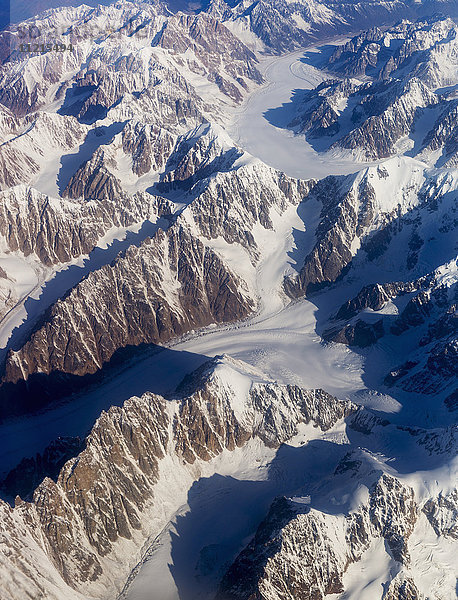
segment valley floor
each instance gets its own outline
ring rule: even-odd
[[[174,517],[150,547],[145,560],[122,597],[131,600],[192,600],[213,598],[221,576],[250,538],[273,497],[294,492],[299,481],[296,474],[311,464],[299,463],[296,453],[287,453],[289,460],[283,462],[278,476],[283,482],[275,481],[273,487],[266,467],[274,456],[252,456],[242,465],[220,465],[224,474],[200,480],[189,493],[187,504],[179,508]],[[247,322],[213,331],[208,330],[172,346],[175,351],[211,357],[223,354],[242,360],[283,384],[294,384],[307,388],[322,388],[342,399],[347,398],[387,416],[399,423],[425,425],[426,408],[412,398],[405,397],[405,405],[387,394],[371,389],[371,380],[378,378],[401,359],[380,343],[369,353],[356,353],[342,345],[324,346],[315,331],[316,320],[338,308],[340,298],[332,292],[318,295],[314,302],[302,301],[279,307],[278,301],[263,307],[261,314]],[[313,88],[323,79],[323,74],[303,59],[320,51],[314,47],[274,59],[267,59],[262,66],[267,83],[262,89],[252,94],[233,118],[229,127],[229,134],[243,149],[290,176],[305,179],[352,173],[370,164],[318,154],[305,140],[285,128],[292,116],[290,100],[296,88]],[[379,597],[381,587],[393,565],[380,542],[376,542],[363,563],[349,571],[347,600]],[[395,442],[391,448],[381,445],[378,449],[396,454],[400,449]],[[313,447],[308,431],[301,441]],[[370,377],[364,370],[368,360],[372,361]],[[320,468],[326,469],[321,457]],[[207,555],[213,558],[205,563]]]

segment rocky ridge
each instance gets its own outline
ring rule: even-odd
[[[25,256],[35,255],[42,264],[49,265],[68,262],[77,257],[89,254],[101,239],[113,228],[127,228],[147,221],[156,222],[159,218],[172,213],[172,204],[164,198],[141,192],[131,196],[120,192],[113,202],[109,200],[83,202],[79,200],[70,201],[45,195],[30,187],[22,185],[14,187],[0,193],[0,233],[4,240],[4,244],[10,252],[19,252]]]
[[[309,196],[318,199],[322,207],[312,250],[306,257],[299,274],[285,279],[285,288],[291,296],[296,297],[311,293],[342,278],[355,262],[359,268],[372,264],[384,269],[394,261],[397,250],[400,246],[409,248],[405,266],[396,261],[396,270],[411,280],[413,275],[424,276],[429,272],[424,267],[435,264],[427,256],[429,245],[435,234],[449,240],[449,244],[444,243],[444,254],[437,260],[450,260],[453,255],[453,241],[448,236],[456,227],[454,199],[456,192],[455,173],[439,173],[425,169],[423,164],[404,158],[396,158],[373,167],[369,167],[355,176],[337,177],[331,176],[321,180],[312,190]],[[389,277],[390,266],[385,274],[379,271],[379,277]],[[436,218],[432,224],[430,214],[435,214]],[[399,167],[403,172],[400,177]]]
[[[50,27],[91,22],[102,30],[94,45],[78,29],[71,35],[78,47],[74,56],[36,56],[23,63],[16,54],[2,72],[5,89],[0,124],[4,136],[2,186],[25,180],[29,185],[3,191],[2,245],[50,268],[81,257],[113,232],[168,216],[161,230],[87,276],[41,316],[25,343],[8,354],[3,390],[2,415],[31,409],[21,401],[37,383],[37,405],[47,403],[46,384],[55,377],[61,385],[100,371],[120,349],[145,343],[163,343],[194,328],[246,318],[256,310],[260,294],[273,291],[259,286],[259,274],[273,236],[294,238],[300,208],[319,205],[318,227],[308,237],[312,244],[299,275],[285,268],[290,246],[282,247],[281,279],[290,298],[309,296],[322,286],[353,282],[352,300],[336,310],[343,342],[371,343],[388,334],[399,340],[422,333],[419,355],[388,376],[393,404],[401,389],[419,396],[447,395],[446,407],[456,409],[457,399],[451,384],[456,368],[456,324],[452,277],[456,223],[456,175],[452,169],[430,170],[416,160],[395,158],[352,176],[305,182],[288,177],[243,154],[214,122],[223,123],[225,111],[261,82],[252,50],[262,40],[273,53],[326,32],[348,31],[364,10],[366,19],[385,11],[389,21],[404,3],[298,3],[241,2],[231,7],[221,0],[210,4],[209,14],[169,16],[158,2],[143,10],[125,1],[106,8],[52,11],[38,21]],[[321,390],[307,391],[255,377],[241,411],[236,371],[248,369],[227,359],[207,365],[184,382],[171,400],[149,393],[102,414],[86,441],[66,440],[14,469],[4,485],[17,490],[18,480],[28,481],[15,508],[0,503],[3,552],[1,560],[7,597],[78,599],[114,597],[147,544],[186,500],[185,492],[198,477],[212,472],[214,459],[255,442],[273,450],[296,435],[300,424],[314,423],[324,432],[338,425],[333,444],[367,446],[398,461],[392,441],[397,435],[433,461],[447,461],[456,447],[456,429],[394,425],[371,412],[343,403]],[[392,573],[385,581],[384,597],[421,597],[426,585],[410,567],[415,547],[408,542],[425,522],[437,545],[455,536],[456,494],[442,484],[422,496],[411,482],[364,451],[348,455],[321,486],[327,496],[342,484],[341,507],[315,503],[309,512],[297,498],[275,503],[261,530],[224,580],[220,593],[243,594],[247,589],[267,600],[347,591],[346,573],[377,544],[386,545]],[[311,122],[310,132],[334,134],[342,116],[357,99],[367,113],[382,110],[370,127],[360,127],[357,140],[375,153],[395,151],[417,122],[412,108],[419,97],[434,126],[418,147],[428,161],[446,169],[454,164],[454,101],[448,93],[435,88],[448,83],[444,57],[453,65],[454,38],[447,33],[448,21],[439,19],[430,26],[400,23],[391,43],[377,30],[352,41],[346,51],[357,56],[344,64],[353,77],[374,77],[374,82],[338,81],[320,88],[324,98]],[[55,193],[44,192],[42,174],[52,181],[40,142],[43,130],[46,146],[59,168]],[[180,476],[172,509],[161,494],[171,472]],[[380,137],[373,132],[395,121],[401,128]],[[415,80],[395,82],[414,61]],[[388,56],[394,59],[378,75],[379,55]],[[367,489],[367,497],[354,493],[354,481]],[[0,282],[8,282],[9,273],[0,269]],[[382,444],[381,429],[394,435]],[[399,305],[397,316],[382,312]],[[110,20],[117,31],[102,31]],[[443,589],[452,590],[454,583],[446,579]],[[342,57],[334,56],[337,71]]]
[[[421,5],[415,6],[409,3],[396,1],[379,3],[371,2],[338,2],[331,0],[314,1],[310,0],[299,0],[294,2],[265,0],[258,2],[247,0],[236,2],[226,2],[222,0],[211,0],[207,12],[219,18],[236,33],[242,32],[244,40],[248,38],[253,46],[259,46],[259,41],[262,42],[264,50],[269,53],[279,53],[305,47],[318,39],[323,39],[332,35],[343,34],[372,27],[374,23],[393,24],[403,18],[415,19],[424,14],[438,13],[452,14],[456,11],[451,4],[441,2],[436,4],[425,6]]]
[[[195,187],[202,192],[166,231],[160,230],[153,238],[145,240],[139,248],[131,247],[112,264],[93,272],[70,292],[66,298],[58,301],[49,311],[43,323],[19,351],[11,351],[7,360],[4,382],[16,383],[34,374],[59,372],[79,376],[96,372],[118,349],[143,343],[163,343],[190,330],[210,324],[237,320],[248,316],[257,306],[257,290],[238,273],[236,265],[228,266],[223,250],[212,250],[213,240],[221,238],[228,244],[241,246],[247,253],[246,258],[255,264],[262,258],[253,233],[256,227],[266,230],[272,229],[271,210],[281,215],[288,206],[297,206],[313,184],[293,180],[256,162],[227,173],[221,173],[207,182],[198,182]]]
[[[446,500],[441,497],[422,502],[417,500],[413,489],[392,475],[374,469],[369,472],[369,481],[364,481],[368,491],[357,508],[345,514],[328,512],[302,502],[302,497],[280,498],[273,503],[268,514],[259,527],[253,539],[237,558],[224,577],[217,596],[218,600],[229,600],[255,598],[262,600],[284,600],[293,598],[324,599],[327,595],[340,594],[345,591],[345,574],[352,564],[361,560],[365,552],[381,538],[394,567],[380,591],[380,598],[423,598],[411,573],[411,560],[408,540],[421,525],[420,512],[440,511],[444,524],[440,534],[447,538],[453,537],[446,524],[457,505],[449,501],[456,495],[454,490]],[[346,456],[336,468],[335,476],[340,479],[351,472],[353,477],[364,475],[364,451]],[[429,527],[438,527],[431,519]]]
[[[23,183],[34,183],[52,149],[57,162],[64,155],[59,175],[60,191],[73,198],[93,192],[98,198],[98,188],[84,190],[76,184],[84,176],[89,178],[100,170],[105,177],[112,175],[113,160],[123,167],[127,161],[132,178],[161,170],[173,150],[177,137],[208,120],[222,120],[225,106],[239,103],[250,89],[262,82],[255,55],[223,25],[204,13],[196,16],[170,16],[161,4],[143,4],[141,10],[128,1],[106,7],[69,9],[35,18],[34,24],[45,43],[54,29],[65,31],[74,51],[33,54],[26,60],[20,52],[15,50],[0,70],[2,125],[6,139],[0,149],[0,174],[3,187]],[[176,40],[179,33],[186,53],[170,47],[170,39]],[[112,155],[113,147],[103,155],[104,146],[113,146],[114,136],[120,137],[116,155]],[[84,35],[96,36],[98,44],[93,44]],[[13,27],[14,34],[19,37],[20,27]],[[111,199],[116,189],[109,190]]]
[[[456,280],[456,264],[453,260],[451,264],[440,267],[437,271],[415,281],[383,284],[373,284],[366,286],[353,298],[341,306],[321,336],[327,341],[346,344],[354,347],[365,348],[388,336],[395,343],[400,343],[406,347],[412,346],[412,337],[416,342],[406,361],[402,365],[398,365],[385,377],[385,384],[390,387],[394,385],[399,386],[405,391],[431,395],[447,390],[451,397],[456,393],[454,379],[457,365],[456,358],[456,341],[457,329],[456,306],[457,301]],[[452,410],[454,405],[446,396],[446,404]]]

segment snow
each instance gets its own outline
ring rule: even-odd
[[[160,351],[152,351],[136,357],[113,377],[109,378],[94,389],[84,391],[72,398],[72,402],[62,404],[50,410],[36,414],[9,420],[0,424],[0,435],[2,442],[0,449],[0,476],[5,474],[26,456],[33,456],[38,452],[42,452],[50,442],[61,436],[85,436],[89,431],[102,411],[113,405],[120,406],[131,396],[140,396],[147,391],[163,394],[173,391],[186,375],[199,367],[208,360],[208,357],[185,352],[175,352],[167,349]]]
[[[280,214],[274,206],[271,212],[273,231],[256,224],[252,231],[261,255],[255,268],[242,246],[219,239],[204,241],[224,257],[225,262],[247,281],[250,293],[260,295],[259,313],[247,322],[221,327],[213,326],[170,344],[170,349],[144,353],[99,386],[50,411],[0,424],[0,472],[5,472],[25,456],[32,456],[60,435],[85,435],[103,409],[149,390],[159,393],[170,392],[186,375],[211,357],[224,354],[247,363],[255,370],[250,372],[229,358],[219,362],[212,377],[214,384],[235,395],[232,406],[239,419],[253,381],[268,380],[320,389],[386,414],[398,424],[442,424],[443,414],[437,409],[431,422],[424,415],[435,408],[436,397],[428,404],[416,395],[400,394],[395,398],[369,388],[375,372],[368,373],[365,361],[380,375],[409,348],[393,351],[389,336],[366,353],[356,354],[343,345],[323,345],[315,330],[319,313],[327,315],[361,285],[357,280],[309,300],[290,303],[282,291],[283,276],[297,271],[314,242],[314,233],[322,205],[311,200]],[[254,439],[241,448],[187,471],[179,461],[169,456],[160,464],[161,476],[155,492],[159,507],[150,528],[156,531],[144,562],[126,594],[130,600],[167,600],[211,598],[224,570],[254,532],[273,498],[282,493],[291,494],[293,503],[308,504],[307,490],[296,490],[315,468],[315,478],[323,465],[316,460],[300,461],[297,453],[314,439],[345,450],[357,441],[381,453],[373,465],[388,469],[386,462],[396,461],[405,467],[416,450],[422,470],[403,476],[421,497],[436,491],[448,485],[457,477],[451,465],[438,467],[406,432],[390,430],[389,440],[381,434],[369,437],[347,431],[342,423],[324,435],[310,424],[300,426],[298,434],[277,453]],[[247,152],[235,166],[253,164],[248,152],[290,175],[302,178],[358,172],[363,165],[352,159],[331,160],[316,153],[304,139],[269,123],[265,113],[289,102],[293,89],[315,86],[325,76],[301,60],[304,51],[262,62],[268,85],[251,95],[242,108],[232,112],[230,134]],[[39,300],[33,313],[19,303],[2,324],[0,342],[5,343],[14,327],[37,315],[85,273],[110,259],[120,246],[113,243],[127,236],[128,230],[114,228],[105,235],[93,257],[82,257],[76,265],[61,265],[46,291],[40,287],[50,274],[40,275],[23,257],[2,255],[0,267],[15,274],[17,295]],[[422,515],[410,542],[413,575],[424,594],[434,593],[443,600],[450,600],[443,591],[453,589],[452,545],[446,540],[439,541]],[[381,217],[400,206],[402,214],[412,209],[417,201],[415,190],[425,179],[424,162],[397,157],[379,163],[389,176],[382,179],[372,165],[359,173],[355,185],[367,178],[376,191],[376,209]],[[360,562],[351,566],[345,576],[345,600],[370,600],[381,595],[382,587],[397,570],[382,541],[375,540]],[[70,172],[60,166],[56,153],[34,184],[42,191],[56,193],[58,170],[65,180]],[[118,157],[118,173],[130,191],[147,187],[157,180],[156,172],[135,180],[128,157]],[[335,508],[356,507],[368,491],[361,486],[353,495],[336,493],[328,500]],[[175,276],[167,268],[167,249],[164,245],[164,292],[171,303],[179,292]],[[450,286],[457,278],[456,262],[452,261],[438,269],[443,282]],[[186,68],[186,76],[204,96],[216,88]],[[365,313],[366,318],[399,313],[399,305],[389,301],[381,311]],[[79,145],[67,158],[72,168],[87,156]],[[319,5],[309,5],[315,18],[328,18]],[[416,145],[422,134],[423,121],[408,143]],[[445,182],[444,189],[455,189],[453,181]],[[398,271],[398,262],[393,259],[392,272]],[[145,51],[145,66],[152,55]],[[138,234],[138,223],[129,232]],[[333,462],[334,454],[321,459]],[[346,108],[343,100],[338,110]]]
[[[257,440],[252,440],[245,446],[230,453],[226,451],[210,464],[201,465],[202,475],[194,484],[190,477],[186,483],[180,473],[184,468],[167,460],[160,466],[164,482],[155,493],[166,506],[171,507],[179,501],[176,490],[180,488],[184,503],[172,515],[168,524],[155,539],[148,552],[146,559],[132,583],[125,597],[137,600],[176,600],[184,596],[189,599],[212,598],[219,580],[226,566],[242,548],[242,544],[254,531],[275,495],[276,483],[268,480],[268,466],[276,452],[268,449]]]
[[[315,332],[315,305],[308,301],[302,301],[291,305],[283,310],[268,316],[261,315],[247,322],[234,326],[206,332],[190,340],[174,344],[172,349],[202,354],[211,357],[226,353],[259,369],[272,379],[285,384],[292,383],[307,388],[322,388],[342,398],[346,397],[365,387],[362,378],[362,361],[360,357],[342,346],[326,347],[320,344],[320,339]]]
[[[292,18],[296,24],[298,28],[304,30],[302,31],[309,32],[312,28],[311,24],[310,22],[306,22],[302,16],[296,13],[292,13]]]
[[[21,256],[20,253],[5,253],[0,258],[0,267],[14,283],[14,287],[17,297],[21,298],[28,295],[36,286],[39,280],[39,277],[37,273],[37,268],[33,268],[31,261],[27,261],[25,257]],[[1,287],[3,287],[3,280],[0,280]]]
[[[304,179],[311,178],[321,178],[331,174],[348,174],[358,171],[365,163],[358,163],[352,158],[331,160],[315,151],[303,137],[283,128],[277,127],[270,123],[267,117],[268,111],[287,105],[291,111],[282,110],[285,126],[294,116],[294,105],[289,103],[295,89],[311,89],[320,83],[326,77],[324,73],[303,61],[305,49],[279,58],[263,60],[261,70],[268,83],[259,90],[252,93],[241,107],[235,111],[227,129],[235,142],[249,153],[259,158],[268,165],[280,170],[293,177]],[[318,47],[307,48],[307,52],[317,50]]]
[[[273,499],[282,494],[291,495],[304,478],[304,468],[289,443],[282,447],[284,451],[280,452],[265,447],[257,438],[232,452],[224,451],[220,456],[209,463],[198,465],[203,472],[194,484],[179,474],[183,467],[168,459],[161,464],[161,481],[156,493],[162,505],[168,508],[178,503],[186,491],[185,501],[174,513],[166,527],[155,537],[146,554],[145,560],[122,597],[128,600],[178,600],[183,597],[189,600],[213,600],[218,584],[227,567],[247,543],[266,513]],[[303,450],[309,441],[320,437],[318,430],[309,426],[304,426],[294,441]],[[306,496],[300,496],[297,501],[307,505],[310,501]],[[321,435],[323,438],[332,435],[332,431]],[[181,492],[176,493],[177,485]]]
[[[260,314],[271,314],[283,308],[288,301],[282,289],[283,277],[299,271],[303,263],[303,259],[308,253],[313,245],[316,227],[321,209],[320,203],[316,201],[303,203],[299,207],[289,206],[281,216],[274,207],[269,214],[273,224],[273,230],[264,229],[260,224],[256,224],[253,230],[254,237],[261,251],[262,259],[257,271],[257,288],[261,301]]]
[[[247,251],[237,242],[231,244],[227,242],[221,237],[214,238],[216,239],[206,241],[206,246],[210,247],[218,254],[224,257],[224,261],[228,266],[232,270],[241,276],[248,286],[248,293],[252,298],[256,293],[256,269],[252,264]]]
[[[0,259],[0,264],[10,276],[13,281],[13,289],[17,299],[16,303],[0,320],[0,356],[4,356],[6,347],[17,344],[34,325],[38,317],[49,307],[89,273],[112,261],[118,254],[133,244],[138,244],[157,230],[159,223],[147,221],[127,227],[112,227],[98,242],[89,255],[83,255],[67,263],[58,264],[51,267],[44,267],[34,253],[25,258],[20,251]],[[0,291],[2,288],[3,279],[0,279]]]
[[[258,36],[253,33],[250,28],[248,17],[240,17],[235,20],[228,20],[224,22],[224,26],[228,29],[248,47],[254,51],[262,52],[265,48],[265,46]]]
[[[231,406],[238,421],[243,421],[243,417],[245,410],[246,403],[252,383],[245,373],[233,368],[233,364],[229,365],[221,362],[214,371],[212,378],[215,382],[219,390],[229,390],[231,398],[235,398]]]
[[[355,187],[362,181],[367,180],[374,189],[376,195],[374,205],[376,212],[376,216],[380,216],[384,213],[390,213],[399,205],[403,213],[409,210],[418,204],[418,190],[425,179],[425,164],[415,159],[399,156],[380,161],[379,165],[366,168],[359,173],[355,181]],[[376,219],[373,224],[379,225]]]
[[[13,253],[4,253],[0,258],[0,267],[4,270],[7,275],[8,279],[0,279],[0,290],[2,295],[5,299],[5,309],[0,320],[0,349],[5,347],[11,335],[12,331],[24,321],[27,315],[24,308],[24,304],[28,298],[35,298],[45,280],[53,276],[53,270],[42,265],[32,257],[25,257],[19,252]],[[7,297],[10,301],[7,305],[6,301]],[[8,309],[10,302],[14,304]]]
[[[373,541],[370,547],[363,555],[360,561],[351,564],[344,575],[343,582],[345,591],[344,595],[338,594],[327,595],[328,600],[372,600],[381,598],[387,581],[394,577],[399,567],[393,559],[388,554],[385,547],[385,540],[381,538]]]
[[[416,527],[409,541],[409,547],[412,563],[411,570],[420,592],[427,598],[440,598],[440,600],[456,600],[455,589],[458,573],[456,562],[456,540],[442,537],[438,538],[424,514],[421,514]]]

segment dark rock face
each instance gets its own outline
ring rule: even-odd
[[[423,600],[424,596],[419,591],[413,580],[407,576],[400,576],[402,577],[397,577],[391,581],[386,594],[384,597],[388,600]]]
[[[420,391],[427,394],[433,394],[447,387],[453,380],[456,376],[458,365],[458,339],[445,339],[435,345],[428,353],[426,363],[421,370],[414,374],[402,383],[402,388],[408,391]]]
[[[384,384],[389,387],[398,386],[406,391],[429,395],[441,393],[447,390],[444,401],[449,410],[455,410],[456,406],[454,384],[454,377],[458,368],[457,351],[456,286],[452,283],[450,287],[441,283],[436,274],[432,273],[417,280],[404,283],[375,284],[364,287],[356,297],[343,304],[321,334],[324,340],[355,346],[364,347],[374,344],[378,339],[390,333],[403,343],[403,335],[407,332],[415,336],[417,346],[408,355],[407,360],[394,368],[384,379]],[[369,323],[363,311],[369,309],[380,311],[390,301],[396,305],[406,293],[411,296],[398,317],[381,313],[379,319],[375,321],[372,314]]]
[[[369,509],[369,519],[381,536],[385,538],[395,560],[408,565],[410,559],[407,547],[407,540],[412,532],[417,516],[417,509],[414,499],[413,489],[403,486],[397,479],[384,474],[371,491]]]
[[[458,100],[447,102],[444,110],[435,122],[433,127],[426,136],[423,142],[425,149],[433,151],[443,148],[443,162],[444,166],[452,167],[458,164],[458,106]]]
[[[328,60],[328,64],[334,72],[338,72],[346,77],[357,77],[368,75],[381,80],[386,80],[394,76],[402,75],[407,67],[414,76],[421,75],[428,81],[432,74],[426,69],[424,64],[433,58],[439,41],[446,43],[453,41],[455,34],[453,22],[443,17],[420,19],[414,23],[404,20],[386,30],[375,27],[359,34],[335,50]],[[436,70],[436,77],[442,76]]]
[[[401,314],[391,328],[391,332],[400,337],[404,332],[412,328],[417,328],[425,333],[418,338],[418,350],[412,354],[408,361],[390,372],[385,379],[385,384],[390,386],[395,384],[407,391],[428,394],[435,394],[453,385],[453,379],[458,367],[457,359],[456,320],[456,286],[447,287],[443,285],[435,286],[433,281],[431,287],[425,291],[421,291],[410,300]],[[446,404],[452,411],[454,406],[454,392],[450,389],[450,393],[445,400]]]
[[[139,248],[132,246],[112,264],[93,272],[65,297],[54,305],[26,344],[17,352],[10,352],[3,382],[15,383],[35,373],[49,374],[56,373],[83,376],[97,371],[121,348],[148,343],[161,343],[194,329],[214,323],[228,322],[245,318],[254,310],[256,301],[246,284],[210,247],[198,239],[198,234],[210,240],[222,237],[228,244],[237,243],[249,251],[254,265],[259,254],[251,232],[257,223],[268,229],[273,227],[268,213],[274,205],[281,214],[290,204],[297,205],[315,183],[293,180],[261,164],[219,174],[208,181],[199,179],[192,189],[196,199],[166,232],[161,230],[151,239],[145,240]],[[92,208],[121,206],[126,212],[130,205],[153,197],[146,194],[80,204]],[[168,201],[158,198],[158,211]],[[203,142],[203,147],[208,147],[208,140]],[[199,145],[193,151],[198,154]]]
[[[336,48],[330,57],[328,63],[337,71],[348,77],[357,77],[362,75],[371,73],[376,66],[379,60],[378,55],[381,49],[381,43],[383,39],[383,32],[377,27],[364,32],[342,45]]]
[[[439,340],[444,337],[451,334],[458,334],[458,317],[456,304],[454,304],[438,319],[429,324],[427,333],[420,339],[419,346],[425,346],[435,340]]]
[[[391,284],[371,284],[362,288],[358,295],[341,306],[335,316],[336,320],[351,319],[364,309],[370,308],[375,311],[380,310],[385,305],[387,301],[396,296],[405,292],[407,286],[402,283],[395,283]]]
[[[339,120],[339,113],[337,112],[336,105],[342,97],[349,97],[356,91],[357,86],[349,80],[337,81],[331,79],[320,84],[312,90],[305,93],[303,101],[303,107],[299,108],[299,115],[294,118],[289,125],[297,131],[308,135],[315,138],[323,136],[332,136],[337,135],[340,129]]]
[[[203,13],[195,16],[180,14],[170,18],[165,26],[152,43],[157,46],[168,49],[177,54],[182,54],[189,49],[197,56],[206,70],[208,79],[216,83],[221,92],[237,102],[242,101],[242,94],[238,86],[246,89],[247,85],[244,79],[262,83],[262,77],[256,67],[257,60],[254,54],[240,42],[223,24]],[[237,81],[238,85],[228,80],[221,68],[219,59],[214,58],[219,55],[225,59],[224,69],[232,80]],[[202,74],[202,68],[196,65],[198,74]]]
[[[139,177],[151,171],[160,171],[164,168],[168,158],[172,152],[174,145],[174,136],[166,130],[154,124],[146,124],[130,121],[122,131],[122,146],[124,153],[132,155],[133,166],[132,170]]]
[[[239,279],[226,268],[219,257],[183,227],[176,225],[166,232],[159,231],[155,238],[146,240],[139,249],[131,248],[113,264],[92,273],[65,298],[54,305],[44,326],[33,334],[29,342],[18,352],[10,352],[5,372],[5,381],[16,382],[35,372],[50,373],[54,371],[79,375],[93,373],[109,360],[117,349],[130,345],[163,342],[192,329],[216,322],[236,320],[247,316],[253,307],[252,301],[244,296]]]
[[[394,385],[397,381],[401,379],[408,374],[410,370],[414,368],[419,364],[418,361],[406,361],[403,365],[392,371],[384,378],[384,383],[389,386]]]
[[[85,127],[79,123],[74,117],[65,117],[58,114],[41,111],[34,112],[23,117],[15,116],[11,120],[9,110],[0,106],[0,129],[5,140],[0,147],[0,185],[2,189],[13,186],[31,183],[41,171],[44,152],[66,153],[74,149],[75,145],[82,142],[86,133]],[[46,139],[46,148],[42,146]],[[6,81],[4,85],[9,85]]]
[[[113,200],[122,193],[122,183],[114,176],[110,172],[104,165],[104,160],[103,151],[97,155],[94,155],[92,159],[81,166],[71,178],[63,193],[63,197],[102,200],[106,199]]]
[[[396,80],[385,82],[355,84],[348,80],[340,81],[326,81],[312,91],[305,94],[303,104],[298,110],[298,116],[290,123],[290,127],[309,137],[338,136],[337,141],[332,142],[331,149],[345,149],[357,152],[367,160],[374,160],[391,156],[395,153],[395,146],[398,140],[410,133],[413,123],[421,109],[434,106],[439,102],[436,95],[428,89],[426,85],[418,79],[414,78],[404,82]],[[353,106],[350,129],[344,127],[338,107],[344,97],[349,105]]]
[[[452,539],[458,539],[458,526],[457,522],[458,512],[458,492],[456,489],[447,494],[441,494],[436,498],[431,499],[427,501],[422,509],[437,535],[443,535]]]
[[[163,456],[167,437],[167,419],[164,402],[157,401],[146,405],[138,399],[131,399],[129,411],[111,408],[109,413],[103,414],[86,442],[86,449],[77,457],[65,465],[56,484],[47,478],[34,494],[34,504],[30,506],[31,512],[35,509],[39,525],[46,533],[48,551],[52,560],[68,584],[76,587],[87,581],[96,581],[102,573],[100,559],[111,551],[115,542],[120,538],[131,539],[134,531],[141,529],[140,513],[152,496],[150,485],[157,479],[159,459]],[[110,488],[117,493],[106,494]],[[94,460],[95,450],[99,458]]]
[[[376,258],[371,255],[370,247],[376,236],[386,234],[391,223],[396,223],[401,218],[404,210],[400,205],[379,209],[383,202],[382,198],[386,175],[382,170],[370,168],[358,176],[335,177],[331,176],[318,182],[310,191],[309,198],[319,202],[322,206],[319,222],[315,232],[316,241],[311,251],[306,257],[299,275],[285,279],[284,286],[286,293],[294,298],[310,294],[341,279],[351,267],[356,252],[355,247],[361,247],[369,259]],[[377,240],[376,245],[379,254],[383,254],[388,246],[384,247]],[[417,184],[413,184],[405,194],[411,193]]]
[[[209,12],[225,21],[248,21],[250,30],[265,44],[268,53],[279,53],[305,47],[316,41],[338,33],[350,32],[373,26],[374,22],[393,23],[402,18],[411,17],[422,13],[422,6],[415,9],[409,4],[402,2],[387,2],[382,5],[372,2],[368,3],[338,2],[331,0],[326,0],[313,4],[306,2],[289,2],[285,0],[262,0],[258,2],[227,2],[221,1],[210,3]]]
[[[352,325],[347,325],[342,329],[332,329],[324,332],[322,337],[327,341],[348,344],[346,345],[364,348],[373,344],[384,335],[383,319],[380,319],[374,323],[368,323],[359,319]]]
[[[313,195],[323,203],[323,209],[320,216],[321,220],[316,231],[317,241],[312,251],[306,258],[298,277],[294,279],[285,279],[285,290],[291,297],[297,297],[314,291],[325,285],[335,281],[341,276],[345,268],[351,263],[352,254],[348,240],[356,234],[358,216],[353,205],[354,197],[352,189],[346,193],[340,187],[341,182],[337,178],[330,177],[318,183],[313,190]],[[342,231],[346,231],[344,235],[340,235]]]
[[[210,125],[204,125],[178,139],[172,155],[168,161],[164,172],[161,176],[157,189],[161,192],[168,192],[175,189],[190,190],[199,183],[215,173],[225,173],[232,170],[235,161],[242,156],[242,151],[237,148],[229,146],[221,141]]]
[[[253,539],[244,551],[240,554],[224,576],[217,595],[217,600],[230,600],[242,598],[257,600],[262,600],[262,596],[259,590],[259,581],[262,577],[267,562],[281,550],[281,531],[295,516],[295,512],[286,498],[278,498],[272,505],[266,518],[259,526]]]
[[[392,334],[400,335],[411,327],[417,327],[425,322],[424,313],[426,318],[430,316],[434,302],[431,298],[431,294],[440,299],[444,292],[447,298],[448,293],[441,287],[425,292],[420,288],[434,285],[434,276],[430,275],[413,282],[398,282],[383,284],[371,284],[361,289],[357,296],[343,304],[330,322],[349,321],[346,325],[337,324],[324,331],[322,337],[326,340],[355,346],[364,347],[371,345],[385,335],[384,317],[374,322],[368,322],[356,317],[365,310],[379,311],[392,299],[401,297],[408,293],[418,292],[414,297],[410,299],[402,313],[390,328]]]
[[[266,230],[274,229],[269,213],[274,206],[282,214],[289,205],[298,205],[314,186],[316,182],[296,180],[272,169],[258,165],[252,168],[247,167],[224,173],[220,173],[209,182],[196,185],[196,193],[203,190],[189,208],[193,218],[203,236],[208,239],[214,239],[221,237],[229,244],[238,243],[250,253],[255,264],[259,253],[253,234],[253,228],[258,223]]]
[[[78,437],[63,437],[56,440],[49,445],[42,454],[38,454],[33,458],[25,458],[12,470],[8,474],[0,484],[0,489],[8,496],[12,498],[19,496],[23,499],[30,501],[32,498],[33,492],[45,478],[56,479],[63,465],[71,458],[80,453],[83,448],[83,441]]]
[[[416,327],[424,323],[427,318],[431,315],[433,302],[427,292],[421,291],[410,300],[398,319],[395,322],[391,328],[391,332],[396,335],[400,335],[405,331],[411,327]]]
[[[113,227],[126,227],[149,220],[155,221],[160,217],[171,213],[171,203],[163,198],[146,194],[137,194],[130,196],[124,193],[103,200],[96,203],[76,202],[52,199],[31,188],[23,186],[9,191],[0,192],[0,233],[4,236],[11,251],[19,251],[26,256],[35,253],[45,265],[68,262],[74,258],[90,253],[100,239]]]

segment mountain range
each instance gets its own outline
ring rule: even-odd
[[[171,3],[118,1],[107,5],[52,8],[0,31],[0,351],[2,360],[0,390],[0,598],[58,600],[158,599],[267,600],[451,600],[456,594],[455,552],[457,532],[456,450],[457,368],[458,28],[452,2],[363,1],[355,2],[318,1]]]

